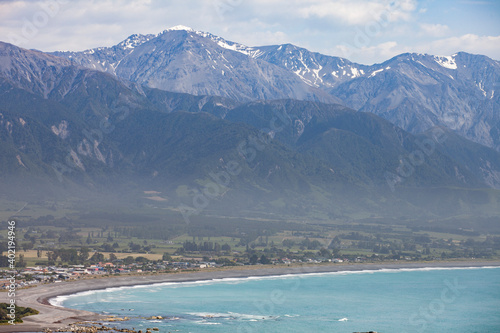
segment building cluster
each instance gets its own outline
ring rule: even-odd
[[[28,267],[16,270],[0,270],[0,289],[7,289],[10,283],[8,279],[14,275],[16,278],[16,288],[21,288],[33,286],[42,283],[55,283],[70,280],[95,277],[103,275],[134,274],[152,272],[169,272],[180,270],[215,268],[220,267],[225,265],[216,262],[204,261],[190,258],[186,258],[179,261],[159,261],[137,262],[126,264],[122,260],[118,259],[111,262],[101,262],[97,264],[81,265],[45,266]],[[345,258],[341,259],[337,258],[332,259],[324,258],[304,259],[286,258],[272,259],[265,264],[280,265],[303,264],[336,263],[363,262],[367,258],[356,257],[351,260]],[[233,265],[248,265],[248,262],[232,262]],[[256,262],[255,265],[261,265],[261,262]]]
[[[16,288],[21,288],[33,286],[41,283],[58,282],[77,279],[86,278],[94,276],[114,274],[140,273],[147,272],[171,271],[191,269],[199,269],[222,266],[212,262],[197,262],[189,261],[169,262],[167,261],[159,262],[123,264],[118,260],[114,262],[102,262],[97,264],[87,265],[65,265],[61,267],[57,266],[44,266],[28,267],[13,271],[11,270],[0,270],[0,289],[7,289],[10,283],[8,279],[14,274],[16,277]]]

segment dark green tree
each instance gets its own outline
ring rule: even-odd
[[[259,261],[262,264],[267,265],[265,264],[269,264],[272,262],[264,255],[262,255]]]
[[[258,254],[253,254],[249,259],[250,264],[254,265],[257,264],[257,263],[259,259],[257,255]]]

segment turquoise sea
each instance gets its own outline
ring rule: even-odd
[[[166,283],[154,285],[115,288],[99,291],[91,291],[69,296],[62,296],[50,301],[55,305],[121,316],[128,316],[132,320],[121,323],[110,323],[110,326],[133,328],[144,332],[146,328],[158,327],[161,332],[366,332],[500,332],[500,268],[436,269],[432,268],[310,274],[273,277],[258,277],[182,283]],[[162,316],[161,320],[150,320],[150,316]]]

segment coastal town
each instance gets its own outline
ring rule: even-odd
[[[80,265],[42,266],[27,267],[15,270],[4,269],[0,269],[0,286],[1,290],[7,290],[11,284],[10,277],[15,276],[15,289],[32,287],[41,284],[52,283],[110,276],[165,273],[185,272],[235,266],[250,266],[245,264],[230,262],[230,264],[213,261],[203,261],[184,258],[184,261],[155,261],[144,263],[142,262],[126,263],[122,260],[118,259],[113,262],[100,262],[96,264]],[[317,259],[309,259],[305,261],[294,259],[283,258],[279,260],[271,260],[265,264],[272,265],[280,265],[285,266],[306,264],[337,263],[349,263],[350,259],[327,259],[323,258]],[[367,259],[358,257],[353,261],[360,263]],[[262,263],[256,263],[255,266],[262,266]]]
[[[498,266],[497,254],[500,238],[476,236],[475,240],[465,235],[446,239],[414,232],[404,240],[394,240],[390,234],[373,234],[357,231],[349,232],[323,229],[312,232],[297,231],[265,232],[250,237],[240,229],[240,237],[226,236],[195,236],[184,234],[169,239],[147,238],[138,238],[139,234],[131,234],[128,229],[57,228],[24,226],[23,222],[10,224],[0,234],[4,240],[0,255],[0,303],[2,316],[0,321],[9,332],[18,332],[22,326],[25,331],[68,332],[154,332],[155,325],[147,326],[148,330],[135,330],[115,322],[125,318],[104,316],[99,311],[93,312],[63,308],[56,297],[92,290],[170,282],[185,282],[282,275],[391,269],[417,269],[429,267],[469,267]],[[139,318],[149,324],[178,320],[166,313],[155,313],[150,317]],[[202,315],[196,319],[212,321],[216,319]]]
[[[129,230],[116,228],[106,231],[94,228],[59,228],[23,226],[12,230],[0,230],[0,262],[0,290],[5,290],[11,283],[7,280],[14,275],[16,288],[23,288],[40,284],[110,276],[166,273],[235,267],[270,266],[283,267],[298,265],[320,265],[354,263],[430,262],[456,260],[497,260],[500,249],[500,237],[460,235],[444,239],[445,234],[409,233],[397,240],[387,229],[386,234],[379,233],[330,231],[324,230],[312,232],[284,231],[273,234],[264,232],[249,239],[240,231],[240,237],[225,236],[217,237],[192,236],[185,234],[167,240],[137,238],[135,234],[128,234]],[[8,249],[9,242],[13,245],[13,249]]]

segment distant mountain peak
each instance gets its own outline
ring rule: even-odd
[[[195,30],[189,27],[182,25],[179,25],[172,27],[165,30],[165,32],[170,31],[177,31],[182,30],[190,32],[195,32]]]
[[[118,44],[117,47],[124,49],[133,49],[138,46],[156,37],[158,35],[151,34],[145,35],[137,34],[133,34],[123,41]],[[105,48],[101,48],[99,49],[103,49]]]
[[[65,57],[84,67],[108,72],[133,82],[164,90],[201,95],[215,95],[242,101],[289,98],[341,103],[354,109],[378,114],[406,130],[417,133],[437,125],[444,125],[473,140],[500,150],[498,107],[500,74],[500,62],[484,56],[461,52],[445,56],[417,53],[403,53],[379,64],[369,65],[357,64],[343,58],[321,54],[292,44],[261,46],[250,46],[230,41],[207,32],[199,31],[180,24],[155,35],[132,35],[122,42],[112,47],[98,48],[81,52],[57,52],[53,54]]]
[[[156,35],[132,35],[120,43],[111,47],[94,49],[82,52],[57,52],[56,55],[68,58],[85,67],[111,73],[124,79],[151,87],[174,92],[183,92],[199,95],[209,95],[220,96],[241,101],[247,101],[257,99],[280,99],[287,98],[311,100],[332,103],[340,101],[326,92],[307,84],[293,73],[271,63],[257,59],[262,50],[229,41],[217,36],[181,25],[166,30]]]

